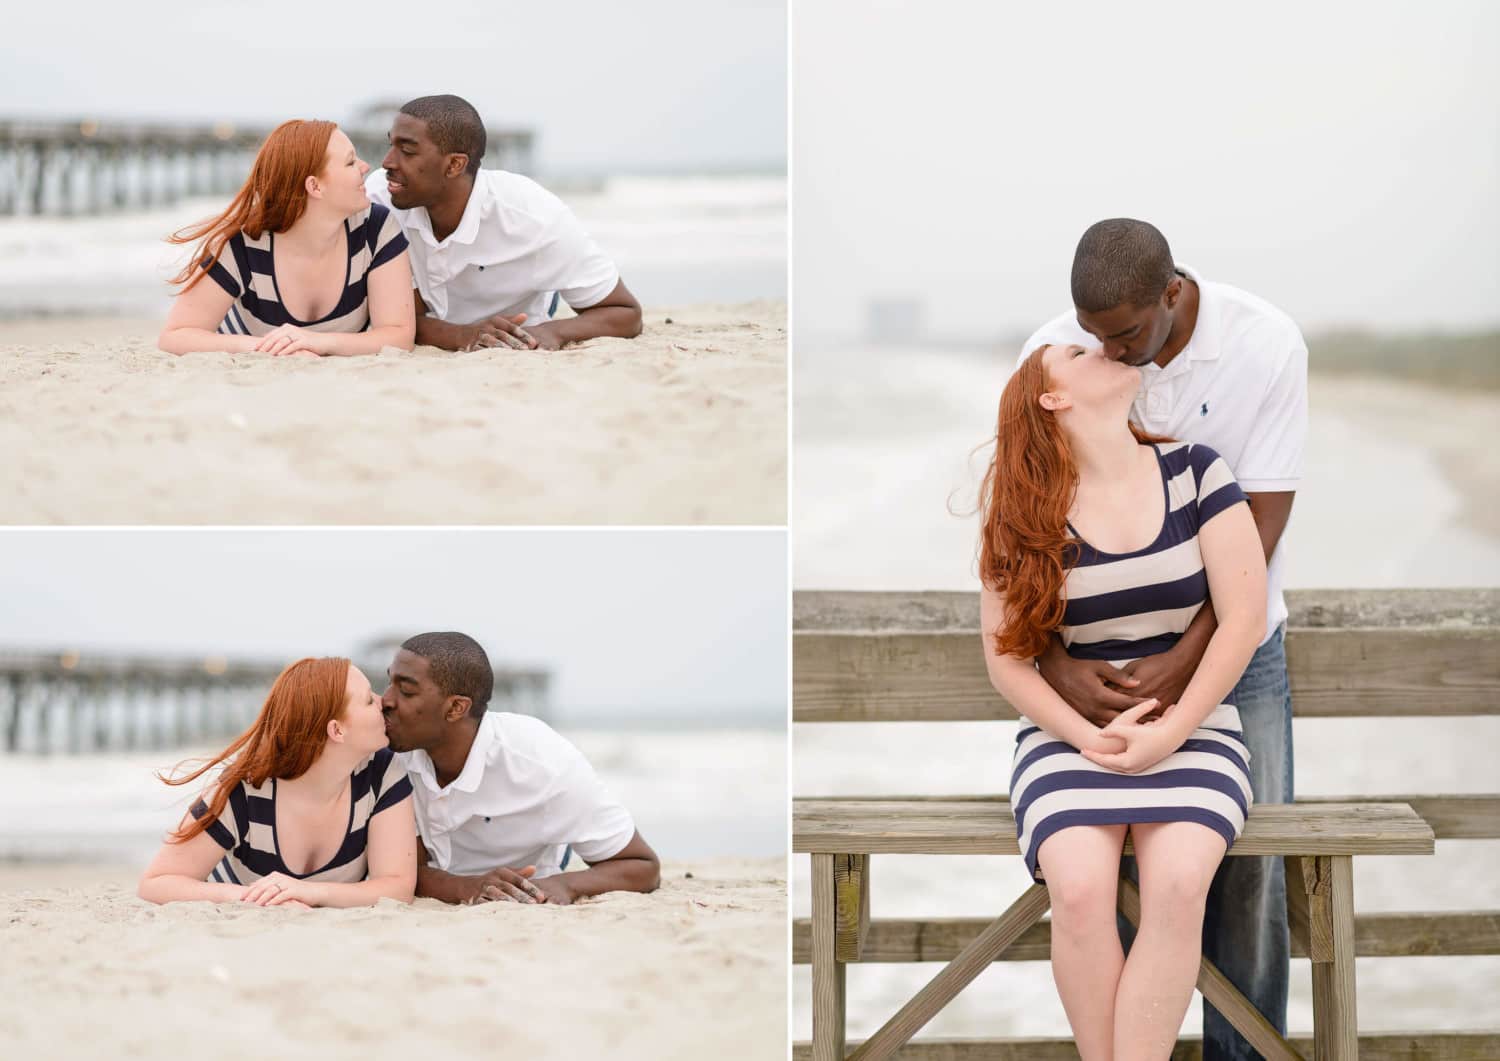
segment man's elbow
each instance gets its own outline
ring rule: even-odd
[[[639,337],[643,330],[643,313],[639,304],[629,307],[629,314],[624,321],[623,338],[633,339]]]
[[[638,890],[642,893],[649,893],[655,891],[660,885],[660,860],[654,856],[648,859],[642,859],[642,865],[639,873]]]

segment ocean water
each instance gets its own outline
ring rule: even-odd
[[[799,347],[795,367],[794,587],[798,589],[975,590],[973,501],[984,463],[1008,359],[982,351]],[[1379,381],[1358,385],[1313,376],[1305,475],[1286,538],[1291,587],[1500,586],[1500,539],[1488,531],[1499,497],[1475,497],[1465,474],[1488,464],[1500,396],[1456,395]],[[802,795],[1002,793],[1006,791],[1016,723],[796,724],[793,728],[793,792]],[[1296,790],[1303,795],[1495,792],[1498,779],[1492,749],[1500,738],[1500,717],[1384,720],[1298,719],[1295,723]],[[1364,1031],[1493,1027],[1500,1010],[1500,957],[1359,959],[1360,1026]],[[1029,883],[1020,858],[881,856],[872,861],[872,910],[875,918],[997,916]],[[1357,911],[1500,910],[1500,841],[1440,841],[1435,856],[1356,859],[1355,902]],[[1068,1029],[1047,962],[1012,962],[993,965],[919,1034],[923,1036],[1065,1036]],[[852,966],[847,977],[850,1038],[868,1036],[938,971],[940,964]],[[1307,961],[1293,960],[1289,1023],[1294,1032],[1312,1029],[1311,980]],[[794,1038],[810,1037],[810,970],[799,965],[793,975]],[[793,858],[793,915],[810,916],[806,855]],[[1202,1023],[1196,996],[1183,1027],[1196,1035]]]
[[[558,191],[606,253],[613,256],[627,285],[648,307],[786,298],[787,185],[784,175],[621,176]],[[166,282],[186,253],[162,241],[171,231],[221,210],[228,197],[185,199],[170,207],[80,218],[40,217],[0,218],[0,318],[85,315],[164,317],[172,294]]]
[[[727,856],[764,857],[784,854],[788,848],[786,790],[786,738],[784,729],[635,731],[560,728],[588,758],[613,794],[631,811],[642,834],[664,859],[697,859]],[[126,861],[145,867],[165,831],[176,823],[193,797],[193,786],[171,789],[154,778],[154,772],[217,747],[107,755],[0,755],[0,860]]]

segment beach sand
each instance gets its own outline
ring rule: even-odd
[[[787,365],[786,305],[767,301],[733,305],[707,304],[647,313],[644,334],[636,340],[600,339],[560,352],[480,351],[456,354],[428,348],[356,358],[288,358],[221,354],[167,355],[154,348],[160,321],[65,319],[0,322],[0,450],[9,455],[0,474],[0,522],[17,524],[782,524],[786,519]]]
[[[350,910],[289,911],[199,903],[153,906],[134,897],[135,871],[118,865],[0,865],[0,909],[7,957],[0,972],[0,1016],[8,1057],[164,1057],[204,1051],[230,1059],[518,1056],[536,1058],[784,1058],[786,1049],[786,861],[726,859],[664,865],[662,887],[652,895],[613,893],[566,908],[499,903],[453,908],[429,899]]]

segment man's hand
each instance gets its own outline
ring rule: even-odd
[[[546,321],[526,329],[535,342],[536,349],[552,351],[561,349],[568,341],[566,337],[562,335],[557,321]]]
[[[577,897],[567,880],[567,875],[561,873],[537,879],[534,883],[535,887],[539,889],[545,894],[546,902],[557,905],[570,905]]]
[[[1047,648],[1037,661],[1041,675],[1061,698],[1086,719],[1098,726],[1106,726],[1122,712],[1138,704],[1140,697],[1120,691],[1127,688],[1133,691],[1137,682],[1123,671],[1103,661],[1078,660],[1070,656],[1058,638],[1053,637]]]
[[[478,349],[504,347],[520,350],[535,349],[540,344],[530,331],[521,327],[527,318],[527,314],[517,314],[511,317],[495,316],[473,323],[466,330],[464,349]]]
[[[464,890],[467,894],[460,894],[460,901],[469,904],[491,901],[508,901],[533,904],[547,902],[549,898],[529,879],[535,872],[535,866],[528,866],[518,871],[500,867],[480,876],[464,878],[466,885]]]
[[[1138,683],[1131,689],[1135,693],[1163,704],[1175,704],[1180,701],[1198,666],[1202,654],[1180,640],[1173,648],[1165,652],[1140,658],[1124,668],[1124,672]]]

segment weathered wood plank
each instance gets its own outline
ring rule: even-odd
[[[1359,1037],[1359,1061],[1491,1061],[1500,1056],[1500,1030],[1453,1032],[1382,1032]],[[935,1038],[911,1042],[894,1055],[902,1061],[1078,1061],[1078,1051],[1069,1038],[981,1039]],[[1201,1041],[1196,1037],[1183,1037],[1171,1053],[1171,1061],[1202,1061]],[[1288,1042],[1303,1056],[1311,1056],[1313,1039],[1294,1035]],[[812,1056],[809,1043],[793,1042],[792,1061],[808,1061]]]
[[[1404,912],[1356,915],[1355,924],[1355,952],[1357,957],[1436,956],[1500,956],[1500,910],[1434,913]],[[868,963],[949,961],[992,922],[987,918],[936,918],[932,919],[872,919],[865,934],[861,962]],[[998,958],[1003,961],[1045,961],[1050,959],[1050,923],[1044,921],[1029,929]],[[805,965],[810,961],[810,923],[804,918],[793,922],[793,963]],[[1307,948],[1293,939],[1292,956],[1308,958]]]
[[[1287,902],[1298,944],[1303,946],[1308,957],[1315,963],[1327,963],[1335,959],[1331,881],[1327,874],[1327,860],[1304,856],[1285,856]]]
[[[1312,932],[1315,942],[1319,933],[1317,897],[1326,891],[1330,896],[1332,944],[1332,961],[1312,963],[1314,1023],[1314,1042],[1313,1061],[1357,1061],[1359,1054],[1357,1023],[1355,958],[1353,945],[1354,919],[1352,884],[1352,859],[1349,855],[1303,860],[1303,875],[1312,879],[1311,893],[1314,899]],[[1309,861],[1316,863],[1310,872]]]
[[[1275,1028],[1235,986],[1208,959],[1202,958],[1196,986],[1205,1000],[1213,1005],[1266,1061],[1305,1061],[1287,1043]],[[1141,901],[1138,889],[1132,881],[1122,877],[1119,883],[1118,905],[1121,912],[1133,926],[1139,929],[1141,917]]]
[[[1369,802],[1408,804],[1432,829],[1436,839],[1500,839],[1500,794],[1443,795],[1398,794],[1299,797],[1296,806]],[[908,795],[904,794],[839,796],[831,800],[851,802],[944,802],[1009,803],[1009,794]]]
[[[811,877],[813,920],[813,1056],[814,1061],[842,1061],[845,1055],[845,965],[837,961],[835,953],[835,932],[836,904],[834,870],[835,855],[818,854],[813,856]]]
[[[1500,628],[1455,627],[1374,629],[1304,628],[1291,631],[1287,639],[1288,666],[1293,688],[1294,711],[1298,717],[1464,716],[1500,713]],[[799,722],[1014,720],[1016,710],[994,691],[985,672],[977,627],[944,632],[894,633],[839,632],[794,634],[793,642],[793,718]]]
[[[870,856],[861,854],[847,855],[835,855],[834,871],[835,887],[835,957],[840,962],[856,962],[861,960],[861,953],[870,918],[869,890],[870,886]]]
[[[881,1061],[894,1055],[903,1045],[1028,928],[1037,922],[1049,908],[1050,900],[1046,886],[1033,884],[991,925],[945,967],[873,1035],[849,1054],[850,1061]]]
[[[793,851],[836,854],[865,853],[958,854],[1019,854],[1014,822],[1009,803],[862,801],[793,799]],[[1303,806],[1276,804],[1256,805],[1230,855],[1431,854],[1434,848],[1433,831],[1405,804],[1355,804]]]

